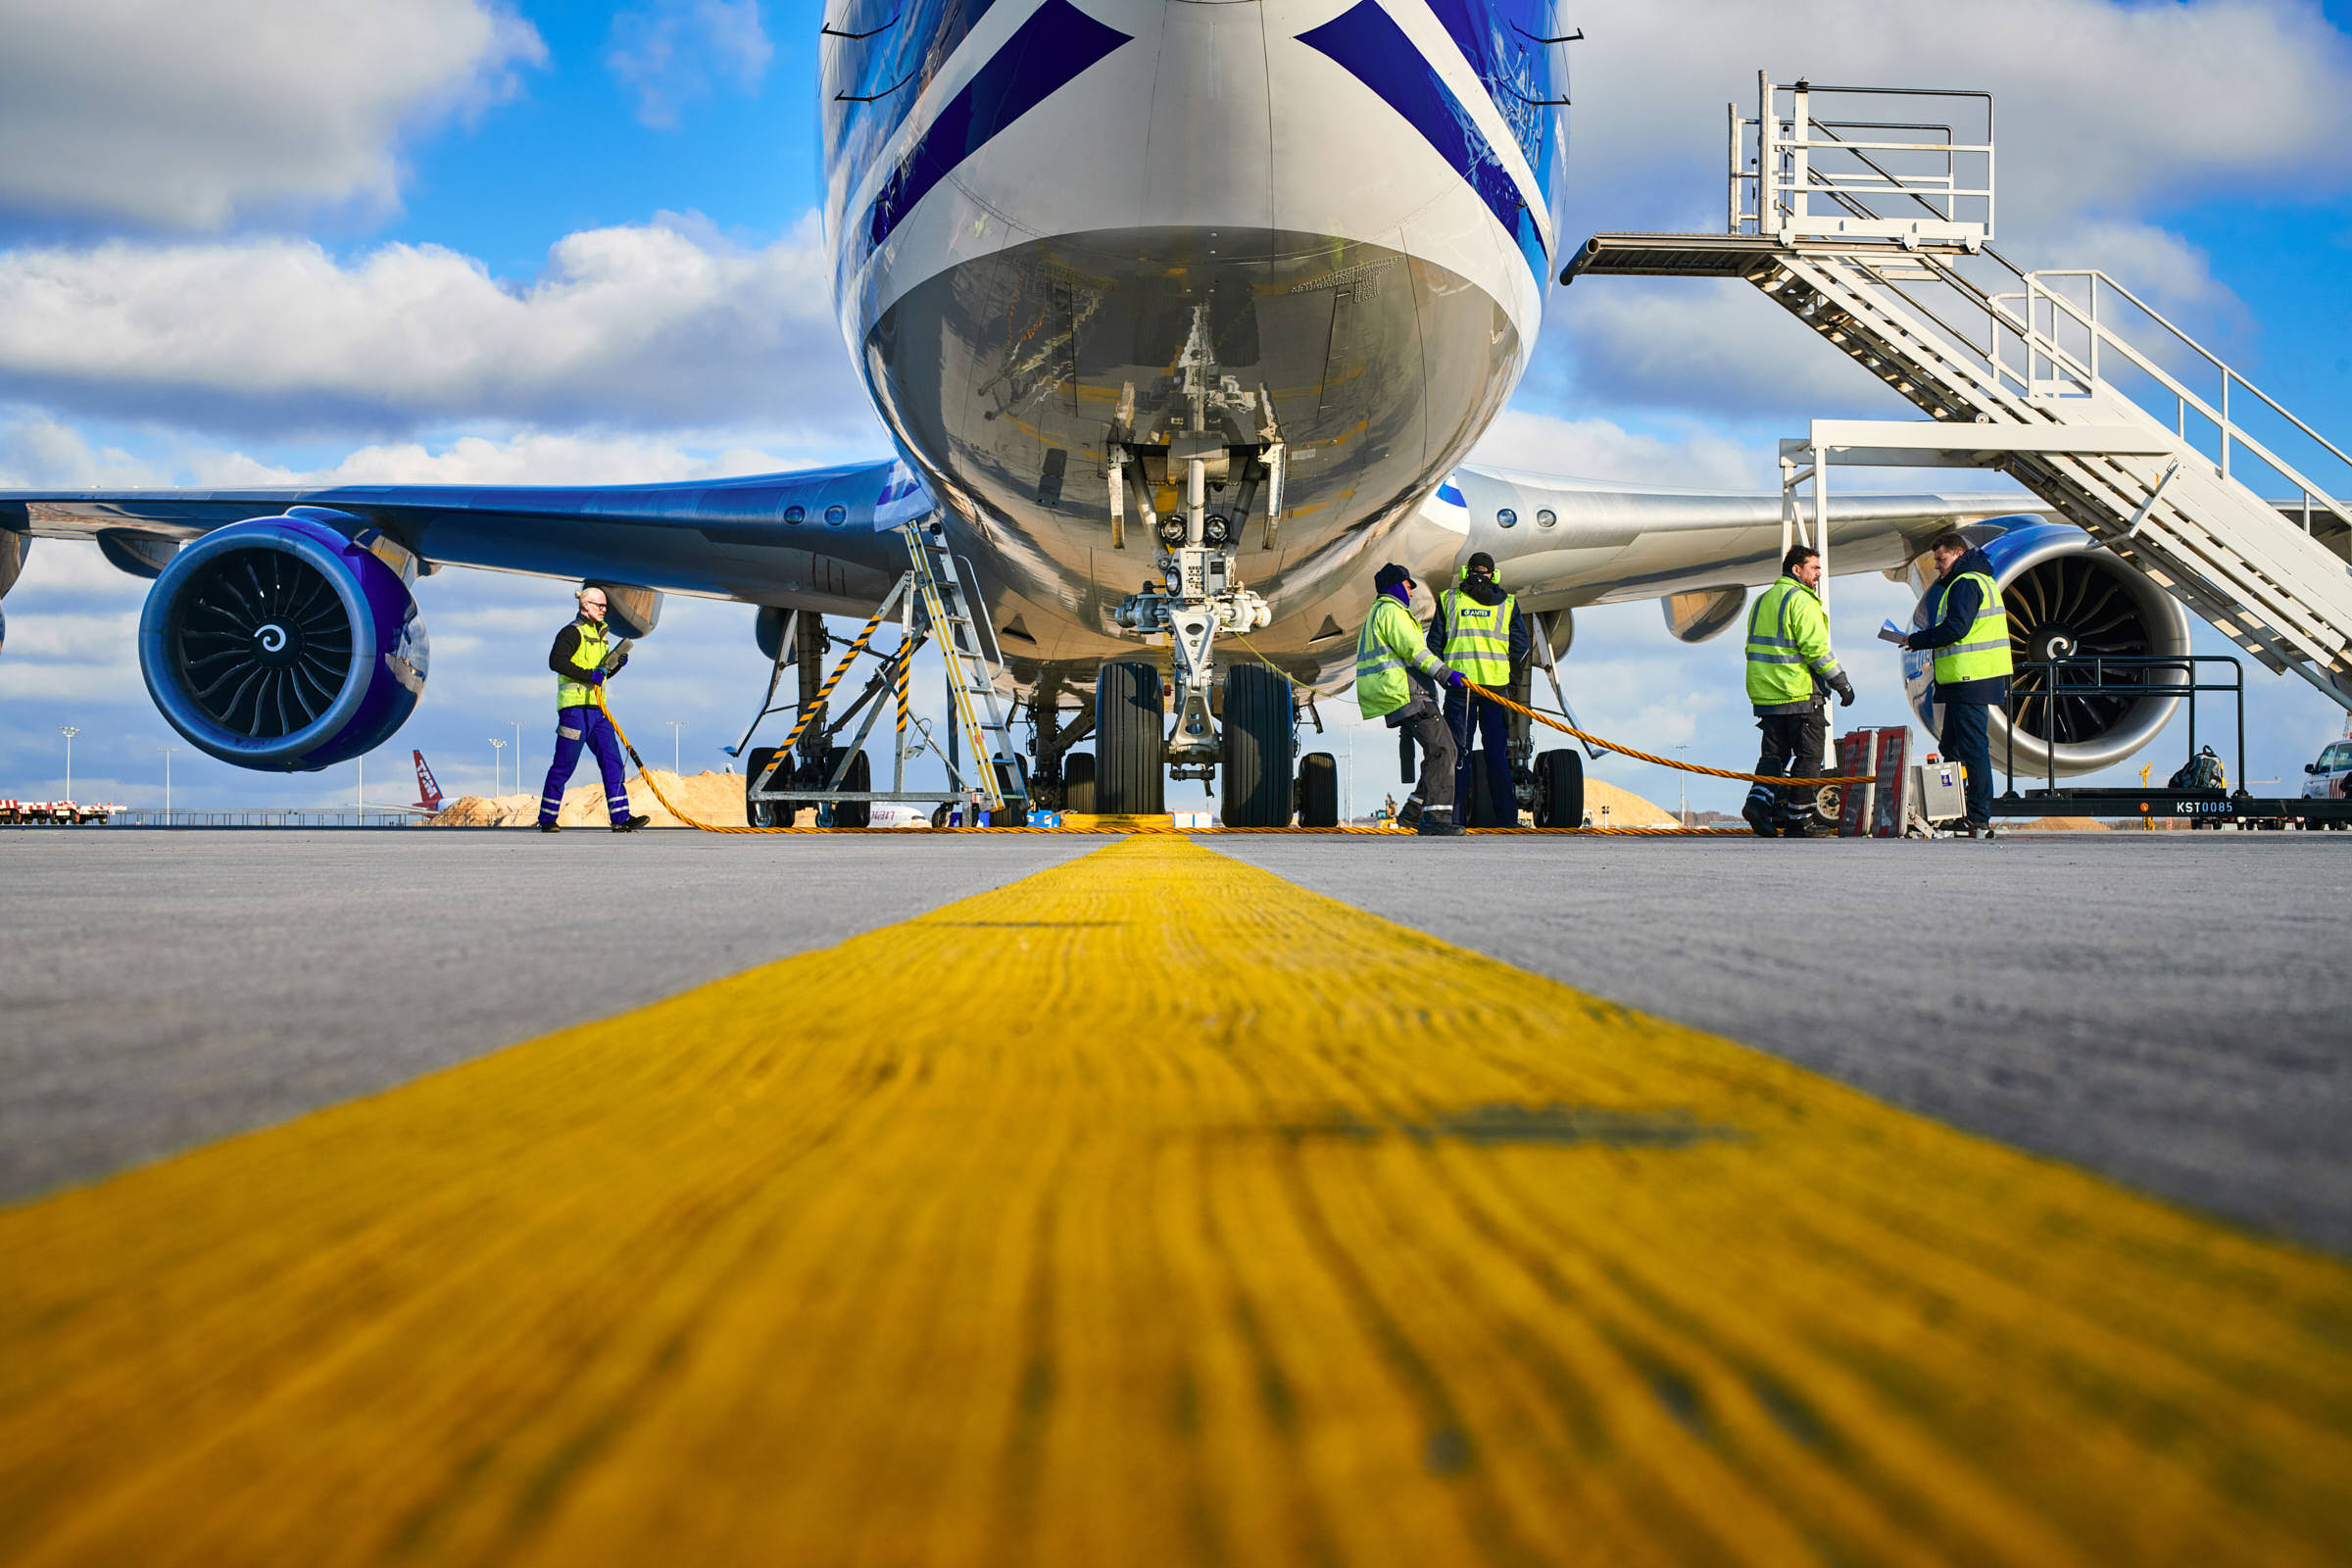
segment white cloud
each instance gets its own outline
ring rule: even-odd
[[[708,93],[713,77],[730,80],[745,94],[756,92],[773,55],[761,24],[757,0],[658,0],[615,15],[606,59],[609,69],[634,101],[636,117],[649,127],[673,128],[685,104]]]
[[[2157,6],[2094,0],[1976,0],[1967,6],[1890,5],[1865,0],[1692,0],[1667,7],[1642,0],[1603,0],[1576,17],[1591,38],[1579,46],[1574,159],[1605,202],[1639,222],[1583,208],[1601,227],[1639,227],[1663,217],[1720,224],[1725,101],[1736,100],[1752,116],[1756,70],[1839,83],[1910,85],[1930,61],[1935,84],[1989,90],[1997,99],[2002,219],[2030,229],[2068,221],[2078,213],[2126,211],[2141,201],[2306,181],[2340,189],[2352,176],[2341,150],[2352,123],[2352,46],[2311,0],[2201,0]]]
[[[1565,477],[1655,484],[1665,487],[1732,490],[1771,488],[1775,483],[1762,449],[1723,436],[1695,430],[1674,439],[1630,431],[1603,418],[1569,419],[1511,407],[1495,419],[1471,453],[1473,463]]]
[[[311,240],[275,237],[231,241],[27,248],[0,253],[0,369],[21,399],[107,415],[160,417],[189,427],[262,430],[278,437],[300,430],[394,431],[470,420],[665,428],[718,426],[879,435],[832,320],[826,260],[813,214],[776,242],[751,250],[726,243],[693,220],[665,217],[650,223],[574,232],[554,245],[545,271],[527,286],[503,285],[477,261],[437,245],[389,244],[343,264]]]
[[[328,467],[307,471],[273,466],[235,455],[215,464],[213,484],[287,485],[296,484],[633,484],[694,479],[783,469],[814,461],[804,455],[780,457],[756,448],[733,447],[697,454],[671,440],[528,430],[500,442],[468,435],[436,449],[417,442],[372,445],[358,450]],[[227,477],[240,464],[246,466],[243,476]]]
[[[678,481],[785,470],[872,456],[883,448],[874,443],[853,442],[808,447],[780,442],[766,448],[694,439],[689,432],[654,437],[526,429],[499,439],[466,435],[443,443],[407,442],[370,444],[321,466],[307,467],[264,461],[239,450],[201,446],[180,448],[165,459],[142,459],[119,448],[95,446],[78,430],[35,411],[9,417],[0,412],[0,490],[133,489],[173,487],[241,488],[352,484],[625,484]]]
[[[161,482],[152,466],[120,448],[97,448],[77,428],[37,412],[0,424],[0,489],[87,488],[135,488]]]
[[[0,0],[0,206],[60,215],[89,215],[165,227],[213,228],[251,212],[349,204],[386,212],[396,206],[401,172],[398,145],[403,130],[476,109],[513,91],[517,68],[545,61],[538,34],[498,0]]]
[[[1910,84],[1931,60],[1936,83],[1992,91],[1998,108],[2000,247],[2025,266],[2103,269],[2203,333],[2243,330],[2243,308],[2212,277],[2201,253],[2146,217],[2150,209],[2217,196],[2327,194],[2352,184],[2352,44],[2310,0],[2198,0],[2162,6],[2092,0],[1982,0],[1969,6],[1883,5],[1861,0],[1696,0],[1673,6],[1610,0],[1577,15],[1590,39],[1578,46],[1570,244],[1592,229],[1719,231],[1723,227],[1724,102],[1754,115],[1755,71],[1845,83]],[[1753,415],[1890,413],[1889,398],[1746,285],[1594,279],[1553,298],[1556,328],[1543,346],[1547,370],[1589,398]]]
[[[1589,399],[1753,416],[1784,408],[1880,417],[1904,416],[1912,406],[1819,340],[1817,334],[1746,282],[1711,279],[1585,278],[1554,298],[1551,309],[1561,332],[1545,340],[1543,353],[1568,358],[1574,386]]]

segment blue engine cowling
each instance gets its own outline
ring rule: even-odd
[[[258,770],[318,770],[364,754],[395,734],[424,691],[428,660],[426,632],[402,573],[347,535],[362,519],[316,508],[300,514],[253,519],[220,528],[187,545],[164,567],[145,603],[139,632],[139,660],[149,692],[168,722],[193,745],[219,760]]]
[[[2124,761],[2152,740],[2174,714],[2180,697],[2163,689],[2186,683],[2184,671],[2113,668],[2105,684],[2135,683],[2143,692],[2081,692],[2068,689],[2091,681],[2088,670],[2053,672],[2033,666],[2056,659],[2180,657],[2189,652],[2189,625],[2181,606],[2137,568],[2122,561],[2076,527],[2019,514],[1963,529],[1989,559],[2009,617],[2015,673],[2010,682],[2016,734],[2001,710],[1991,713],[1991,753],[1996,769],[2023,779],[2037,776],[2075,777]],[[1930,734],[1940,733],[1940,713],[1933,702],[1932,654],[1908,651],[1901,655],[1907,698]],[[1924,560],[1914,625],[1925,625],[1927,578],[1933,577],[1933,564]]]

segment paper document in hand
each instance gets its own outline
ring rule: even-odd
[[[1907,640],[1907,632],[1890,619],[1884,622],[1877,635],[1882,640],[1901,647]]]

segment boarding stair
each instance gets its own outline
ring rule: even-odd
[[[1729,109],[1728,230],[1713,234],[1598,233],[1568,264],[1561,280],[1609,275],[1744,278],[1942,425],[1992,425],[1980,452],[1949,429],[1916,445],[1943,449],[1940,461],[2001,469],[2161,585],[2270,669],[2298,673],[2350,710],[2352,703],[2352,459],[2121,283],[2095,270],[2023,270],[1994,249],[1992,103],[1989,94],[1777,84],[1761,74],[1756,115]]]

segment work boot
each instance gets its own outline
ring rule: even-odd
[[[557,833],[561,831],[560,825],[553,821],[538,822],[538,830],[544,833]]]
[[[650,817],[645,815],[633,815],[612,825],[612,832],[631,832],[649,825]]]
[[[1421,821],[1423,810],[1422,802],[1416,797],[1409,797],[1396,811],[1395,820],[1398,829],[1412,829]]]
[[[1415,831],[1419,836],[1453,836],[1465,834],[1466,827],[1454,820],[1451,808],[1430,808],[1422,812]]]
[[[1770,807],[1751,798],[1742,805],[1741,815],[1748,823],[1756,836],[1769,839],[1780,836],[1780,829],[1773,819],[1774,813]]]

